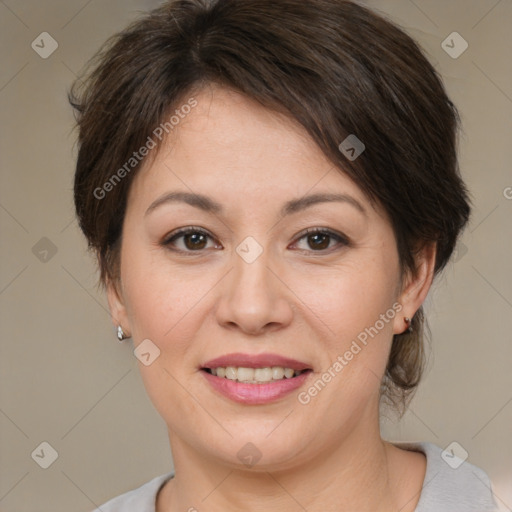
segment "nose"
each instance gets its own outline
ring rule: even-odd
[[[233,269],[229,273],[219,296],[219,302],[216,312],[218,323],[228,329],[238,329],[246,334],[259,335],[281,329],[291,323],[293,315],[291,300],[292,294],[277,270],[272,268],[264,251],[255,261],[248,263],[235,252],[233,256]]]

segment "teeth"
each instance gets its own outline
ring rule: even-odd
[[[275,380],[279,380],[283,378],[285,374],[285,370],[281,367],[273,367],[272,370],[272,378]]]
[[[293,371],[295,370],[287,368],[285,369],[284,370],[284,377],[289,378],[293,377],[295,372]]]
[[[237,368],[233,367],[227,367],[225,377],[228,379],[233,380],[237,380]]]
[[[241,381],[245,381],[260,380],[255,378],[255,373],[263,371],[259,369],[257,370],[251,368],[240,367],[237,369],[236,376],[237,380]]]
[[[266,368],[259,368],[254,370],[254,379],[258,382],[269,382],[273,379],[273,375],[272,368],[268,367],[264,367]],[[238,376],[239,380],[243,380],[240,374],[240,370],[244,370],[243,368],[239,368],[239,371]],[[243,379],[246,380],[250,380],[248,379]]]
[[[234,367],[231,366],[227,367],[211,368],[211,373],[219,377],[246,383],[265,383],[283,379],[284,378],[291,378],[300,374],[302,371],[296,371],[290,368],[276,367],[253,368],[241,367]]]

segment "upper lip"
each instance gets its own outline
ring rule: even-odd
[[[271,367],[275,366],[297,370],[301,370],[312,369],[309,365],[303,362],[290,358],[276,354],[267,353],[257,354],[231,353],[233,354],[227,354],[205,362],[201,367],[211,369],[221,367],[237,367],[256,368]]]

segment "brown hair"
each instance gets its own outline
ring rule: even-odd
[[[79,225],[98,256],[102,283],[118,280],[119,247],[128,191],[140,163],[113,184],[111,177],[139,149],[189,94],[212,82],[239,91],[264,106],[298,121],[330,160],[357,183],[371,201],[382,206],[389,215],[395,233],[402,271],[415,271],[415,251],[428,242],[437,241],[435,272],[442,271],[470,214],[468,194],[459,174],[456,151],[459,117],[456,109],[446,94],[441,80],[416,43],[403,31],[383,17],[349,0],[177,0],[166,2],[109,39],[91,62],[92,70],[74,84],[68,98],[75,109],[79,133],[74,196]],[[424,364],[424,314],[421,308],[412,319],[412,332],[395,335],[383,385],[383,393],[396,404],[403,403],[420,381]],[[364,152],[353,161],[338,148],[341,142],[352,133],[366,146]],[[111,179],[109,189],[98,198],[98,190]]]

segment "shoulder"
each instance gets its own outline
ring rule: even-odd
[[[445,451],[435,444],[424,442],[418,443],[393,443],[396,447],[408,450],[421,452],[425,454],[427,461],[426,474],[416,512],[492,512],[497,510],[497,505],[493,495],[491,483],[487,474],[480,468],[460,459],[451,451]]]
[[[92,512],[155,512],[156,497],[160,488],[171,478],[175,475],[173,472],[158,476],[139,487],[116,497],[103,504]]]

